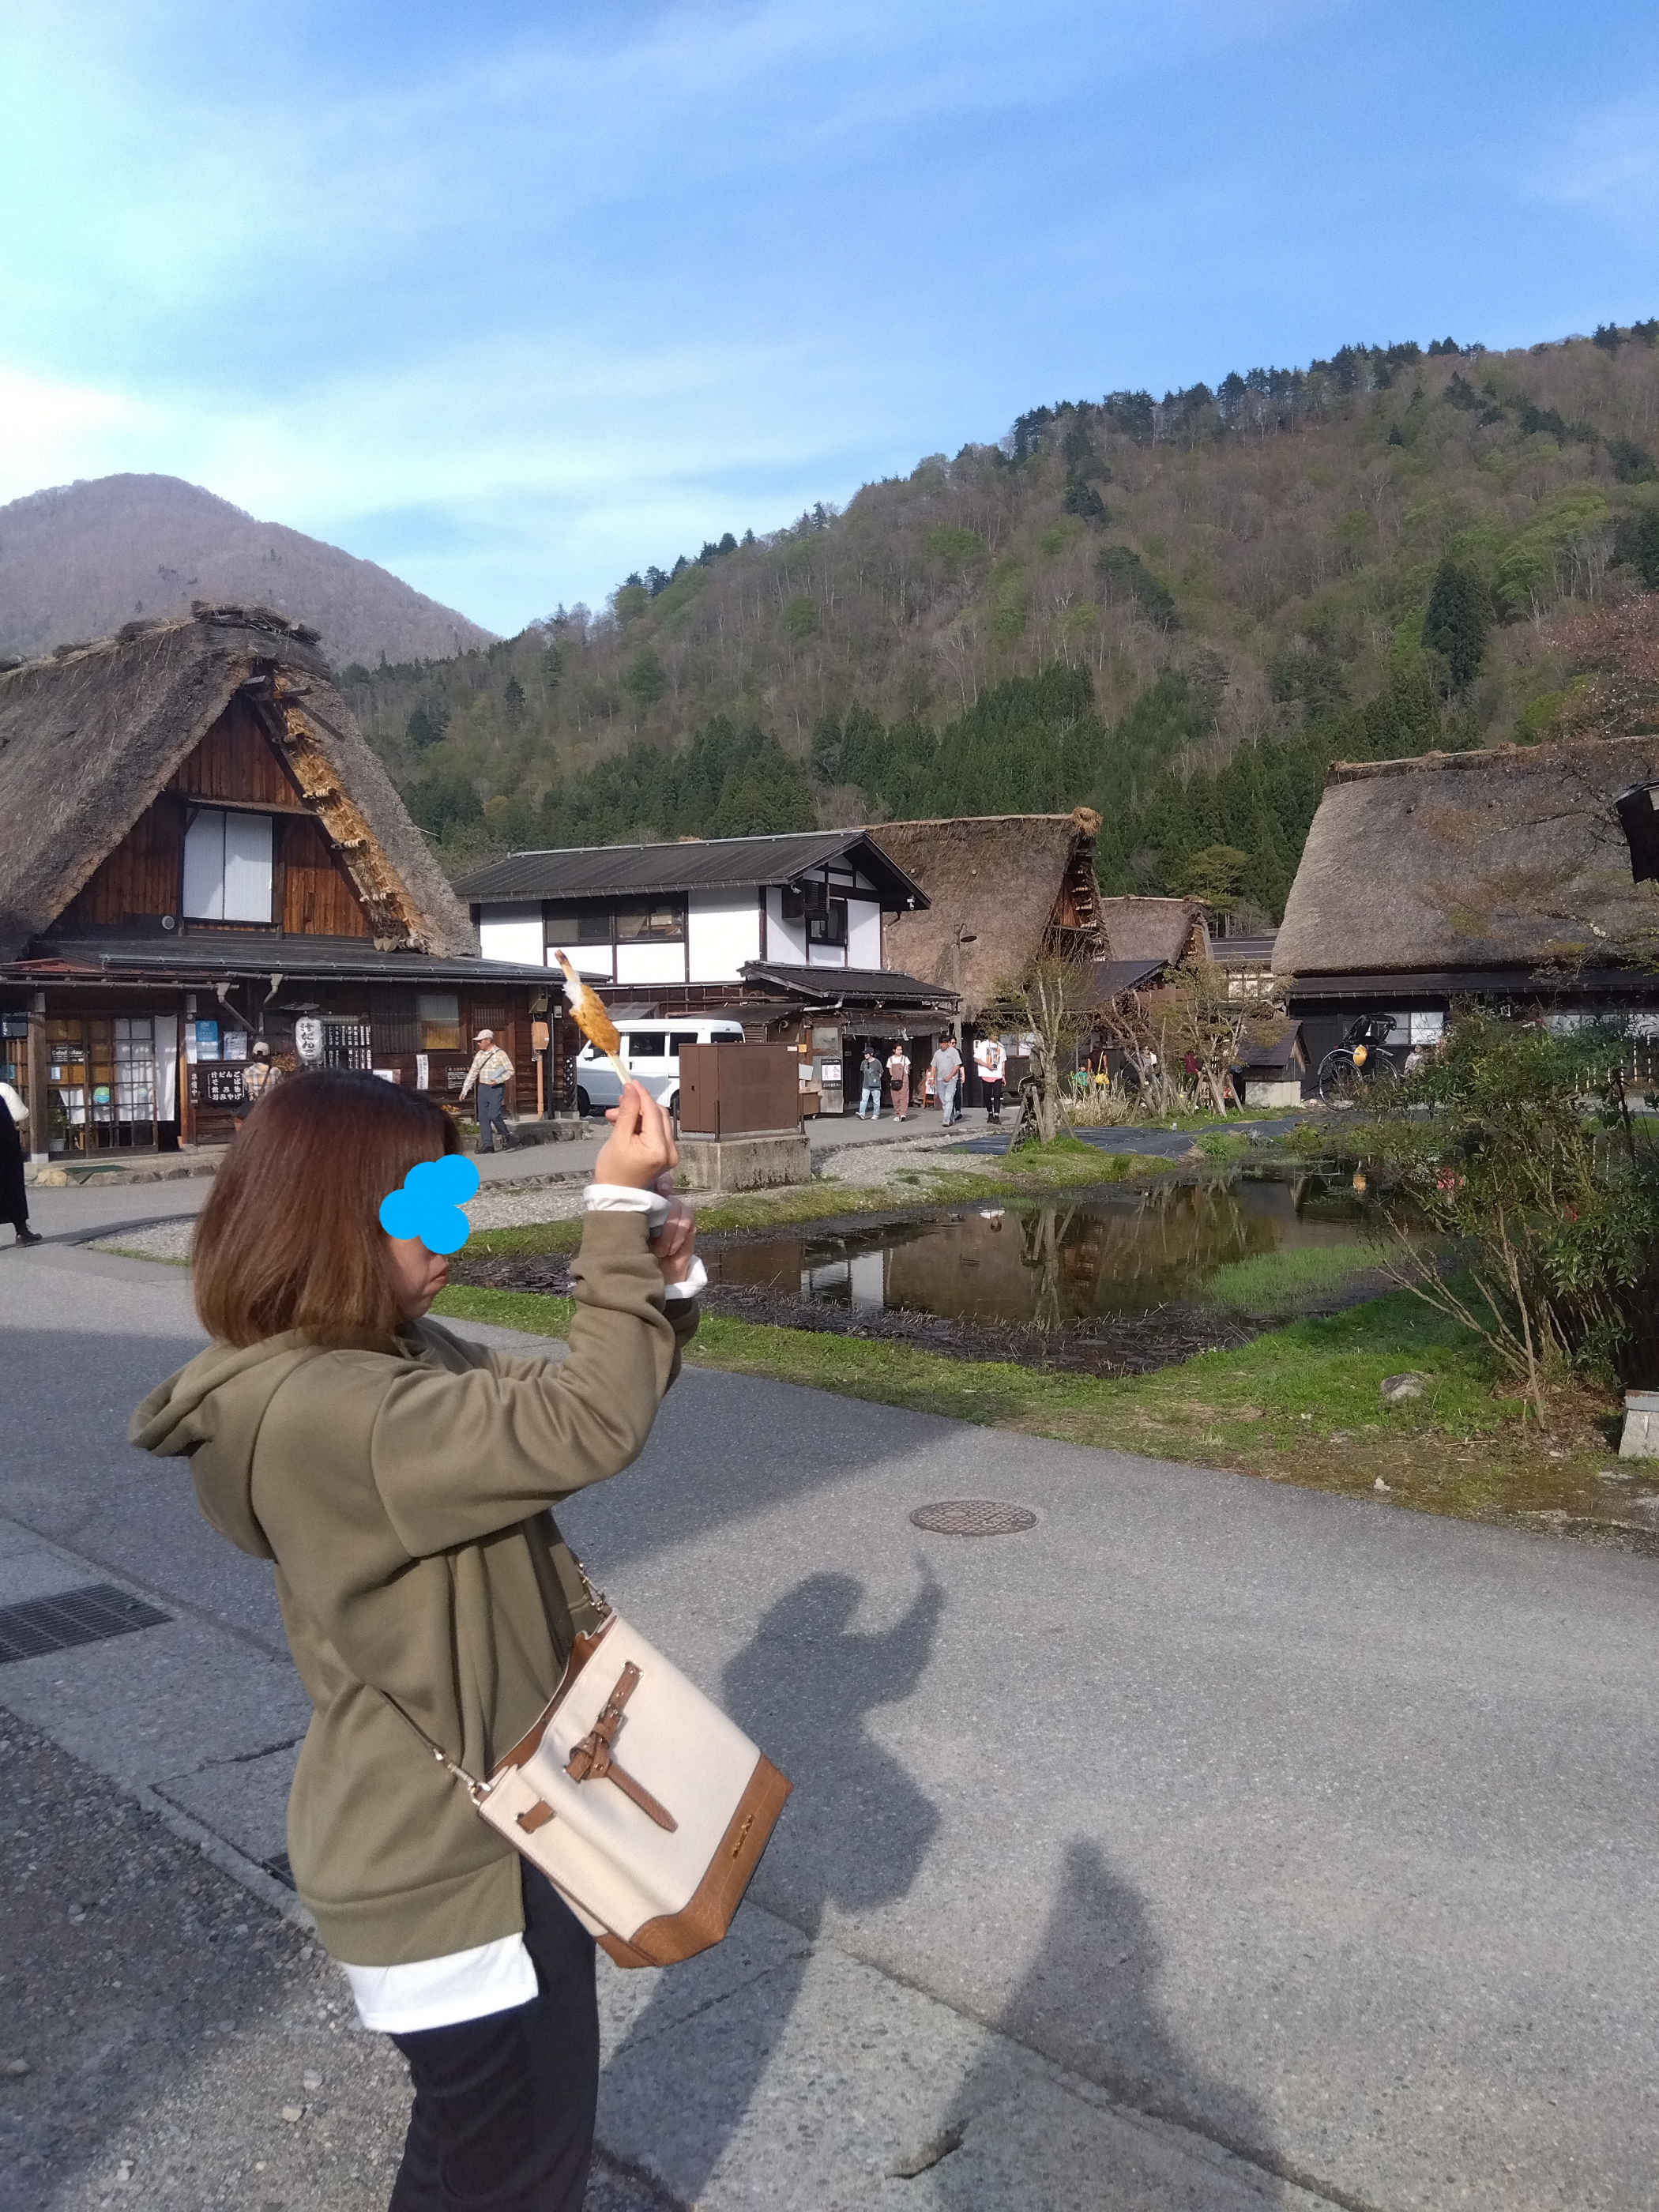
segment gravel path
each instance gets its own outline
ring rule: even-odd
[[[0,1876],[8,1905],[0,1917],[0,2207],[6,2212],[80,2212],[130,2203],[186,2212],[368,2212],[387,2201],[400,2152],[410,2096],[403,2063],[391,2043],[359,2027],[342,1977],[313,1942],[114,1788],[15,1719],[0,1718]],[[671,2201],[608,2167],[589,2186],[587,2212],[667,2212]]]

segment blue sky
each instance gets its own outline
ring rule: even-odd
[[[123,468],[170,472],[365,556],[503,632],[578,598],[599,605],[626,572],[749,526],[763,532],[932,453],[1000,435],[1026,406],[1125,386],[1166,387],[1367,341],[1453,334],[1500,347],[1659,313],[1659,9],[1620,0],[1577,13],[1553,1],[1215,0],[814,0],[588,5],[214,0],[0,0],[0,499]]]

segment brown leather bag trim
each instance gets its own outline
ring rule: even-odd
[[[604,1641],[603,1633],[594,1636],[577,1635],[557,1691],[525,1736],[501,1759],[491,1777],[492,1786],[508,1768],[522,1767],[538,1748],[549,1723],[581,1673]]]
[[[656,1962],[632,1948],[623,1938],[605,1932],[596,1938],[597,1942],[617,1966],[627,1969],[647,1967]]]
[[[619,1966],[667,1966],[695,1955],[723,1939],[793,1786],[763,1755],[696,1893],[678,1914],[660,1916],[642,1924],[630,1937],[601,1936],[601,1945]]]

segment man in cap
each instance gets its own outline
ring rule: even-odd
[[[514,1079],[514,1065],[508,1054],[495,1044],[493,1030],[485,1028],[476,1034],[474,1041],[478,1048],[459,1094],[464,1101],[477,1083],[479,1151],[507,1150],[514,1141],[507,1135],[502,1109],[506,1086]],[[492,1140],[492,1133],[500,1135],[499,1147]]]
[[[252,1058],[243,1068],[240,1079],[244,1102],[234,1117],[234,1127],[240,1129],[246,1116],[258,1102],[281,1079],[281,1071],[271,1065],[269,1044],[263,1039],[256,1039],[252,1047]]]

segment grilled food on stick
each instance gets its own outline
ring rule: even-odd
[[[555,954],[569,987],[569,1012],[585,1037],[608,1058],[621,1083],[626,1085],[630,1079],[619,1057],[620,1036],[605,1007],[592,988],[579,975],[562,951]]]

